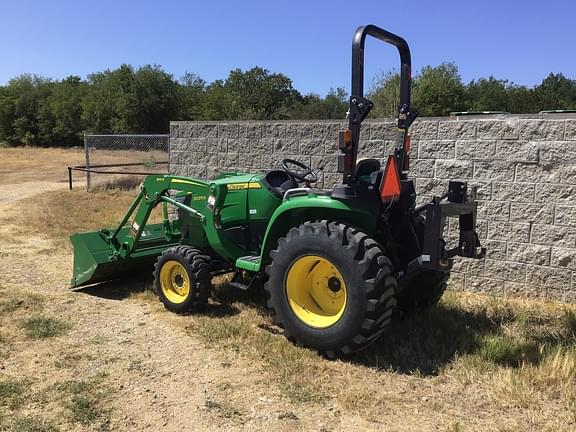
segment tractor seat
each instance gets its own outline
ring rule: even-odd
[[[375,187],[380,184],[383,174],[380,162],[376,159],[363,159],[358,161],[356,171],[356,177],[359,182],[371,185]]]
[[[381,169],[381,165],[378,159],[362,159],[357,162],[356,173],[356,178],[362,181],[366,181],[370,182],[370,178],[373,173]]]
[[[285,171],[281,170],[270,170],[261,180],[262,184],[273,193],[280,198],[283,198],[285,192],[289,189],[298,187],[298,185]]]

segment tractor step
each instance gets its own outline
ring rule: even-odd
[[[250,255],[248,256],[239,257],[236,261],[235,266],[241,269],[251,271],[260,271],[260,256],[254,256]]]

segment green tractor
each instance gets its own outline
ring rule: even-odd
[[[338,169],[343,175],[343,182],[330,191],[313,189],[318,176],[313,169],[298,161],[285,159],[280,168],[264,173],[223,173],[213,180],[206,181],[173,175],[152,175],[145,178],[139,194],[117,228],[71,235],[74,251],[74,273],[71,286],[79,287],[109,280],[143,265],[154,266],[155,288],[160,299],[167,309],[177,313],[187,313],[206,304],[211,292],[211,280],[214,275],[233,271],[232,286],[248,290],[263,282],[270,312],[289,340],[333,357],[361,350],[374,341],[384,332],[394,313],[408,313],[434,305],[443,294],[455,255],[481,259],[484,254],[475,231],[476,203],[468,194],[466,183],[450,181],[444,195],[417,207],[413,181],[408,179],[410,144],[408,129],[418,114],[410,105],[410,52],[407,44],[402,38],[369,24],[357,29],[353,39],[352,60],[352,90],[348,115],[349,127],[339,133]],[[397,142],[384,167],[375,159],[357,160],[361,124],[373,106],[363,95],[363,64],[365,39],[368,35],[396,46],[401,57],[401,79]],[[447,217],[459,217],[459,237],[457,246],[448,249],[442,236]],[[163,223],[147,223],[151,212],[160,203],[163,209]],[[169,206],[175,207],[177,216],[169,216]]]

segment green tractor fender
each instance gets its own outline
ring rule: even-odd
[[[276,247],[278,240],[288,232],[292,227],[296,227],[307,221],[324,220],[342,222],[372,233],[377,227],[377,216],[366,209],[351,207],[345,203],[326,196],[311,194],[303,196],[298,196],[285,200],[275,211],[272,215],[266,230],[261,249],[260,262],[259,271],[267,263],[270,251]]]

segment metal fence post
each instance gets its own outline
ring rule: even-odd
[[[166,137],[166,147],[168,151],[168,167],[167,165],[168,170],[168,174],[171,174],[171,164],[170,166],[171,161],[170,144],[170,137],[169,133]]]
[[[87,136],[88,135],[84,134],[84,140],[85,162],[85,166],[87,170],[86,173],[86,190],[89,191],[90,189],[91,184],[90,171],[90,166],[89,149]]]

